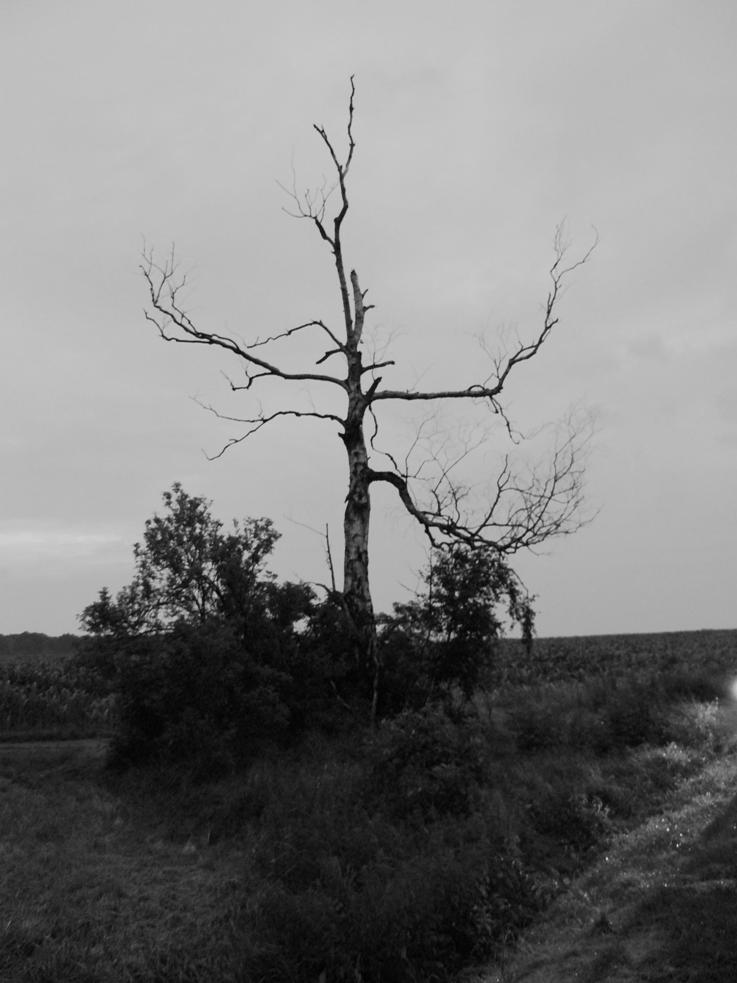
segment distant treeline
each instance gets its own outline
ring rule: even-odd
[[[46,659],[59,659],[64,658],[72,654],[74,650],[74,644],[77,639],[75,635],[67,633],[60,636],[49,636],[43,633],[35,632],[23,632],[18,634],[0,635],[0,662],[31,661]]]

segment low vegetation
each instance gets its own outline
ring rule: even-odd
[[[648,676],[608,688],[606,673],[576,684],[557,683],[497,693],[478,691],[469,703],[430,704],[396,714],[377,729],[305,734],[291,744],[265,743],[245,762],[208,773],[194,757],[111,770],[91,742],[75,752],[70,745],[36,751],[0,750],[5,868],[0,904],[10,915],[0,935],[0,977],[18,981],[333,980],[447,980],[464,967],[498,955],[616,836],[651,815],[672,791],[732,746],[733,734],[720,707],[729,659],[720,674],[690,694],[683,687],[684,666],[677,667],[678,688],[653,691]],[[694,634],[690,663],[698,663],[705,635]]]
[[[117,717],[115,695],[95,675],[71,660],[49,662],[32,658],[0,665],[0,740],[79,738],[112,734]]]
[[[5,667],[0,689],[0,722],[4,735],[101,736],[106,739],[37,747],[0,744],[0,806],[4,875],[0,888],[0,978],[26,983],[57,980],[150,983],[213,981],[320,983],[439,983],[499,955],[624,833],[651,817],[677,790],[732,751],[737,730],[728,712],[730,679],[737,668],[737,632],[538,641],[530,650],[531,607],[514,579],[488,557],[451,551],[434,557],[419,597],[383,620],[379,637],[383,676],[378,726],[370,727],[371,674],[353,661],[335,598],[320,601],[306,585],[277,583],[262,566],[276,535],[264,519],[224,532],[202,503],[174,487],[163,519],[149,520],[133,583],[115,598],[104,590],[82,617],[88,633],[68,660]],[[501,641],[502,613],[524,629],[528,642]]]

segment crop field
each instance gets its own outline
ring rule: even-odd
[[[491,683],[498,685],[535,685],[565,682],[580,682],[601,677],[629,677],[680,672],[718,676],[737,676],[737,630],[705,630],[688,632],[548,638],[536,639],[531,654],[527,654],[521,642],[514,640],[504,640],[491,674]]]
[[[8,665],[47,662],[55,662],[67,658],[73,654],[76,637],[69,634],[53,637],[35,632],[25,632],[14,635],[0,635],[0,667]]]
[[[31,657],[25,661],[0,664],[0,740],[59,738],[78,738],[108,735],[113,725],[114,696],[100,691],[88,674],[68,665],[64,660],[44,661]]]

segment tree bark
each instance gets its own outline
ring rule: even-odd
[[[343,591],[349,610],[358,630],[373,624],[373,608],[370,590],[368,564],[368,546],[370,522],[370,505],[368,457],[361,429],[356,434],[346,433],[344,440],[348,457],[349,481],[344,514],[344,533],[345,541],[344,564],[344,586]]]
[[[376,626],[369,577],[370,492],[371,472],[363,427],[363,419],[367,404],[361,385],[362,369],[361,353],[354,342],[347,353],[348,363],[348,409],[341,437],[347,452],[349,478],[344,515],[344,563],[343,596],[354,636],[356,657],[360,668],[372,679],[371,712],[372,725],[376,722],[380,676],[380,663],[376,641]]]

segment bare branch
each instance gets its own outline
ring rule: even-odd
[[[293,409],[279,410],[269,414],[260,413],[257,417],[245,418],[223,414],[214,407],[196,398],[195,401],[203,408],[221,420],[243,424],[247,425],[249,429],[238,437],[231,438],[226,442],[218,453],[212,456],[206,455],[209,460],[215,460],[221,457],[232,447],[243,442],[265,426],[277,419],[285,417],[310,418],[332,421],[342,426],[344,421],[335,414]]]
[[[480,384],[473,384],[467,388],[460,390],[441,390],[422,392],[411,390],[380,390],[373,395],[373,400],[382,400],[395,399],[407,401],[427,401],[451,399],[491,399],[500,393],[501,389],[496,387],[486,388]]]
[[[563,240],[563,225],[556,229],[554,240],[554,261],[549,271],[552,282],[544,308],[543,324],[537,336],[529,343],[520,342],[517,348],[509,357],[494,359],[493,372],[484,382],[472,384],[464,389],[447,389],[432,391],[400,390],[381,390],[374,393],[371,399],[378,400],[430,401],[453,399],[481,399],[488,400],[493,411],[502,416],[511,436],[512,430],[497,398],[501,394],[510,375],[517,366],[533,358],[540,351],[559,319],[556,313],[556,306],[562,292],[565,279],[574,271],[587,262],[598,244],[598,234],[594,228],[594,241],[581,257],[566,265],[565,260],[569,247]]]
[[[310,327],[320,327],[338,347],[338,351],[342,351],[344,347],[334,334],[325,324],[322,320],[314,319],[293,327],[283,332],[266,338],[262,340],[258,339],[254,342],[245,346],[248,350],[266,345],[273,342],[290,337],[297,332]]]
[[[383,361],[375,362],[361,367],[361,374],[365,374],[367,372],[376,370],[382,368],[395,365],[395,360],[391,359],[388,359]]]
[[[152,251],[142,253],[144,262],[139,266],[148,285],[149,297],[152,310],[144,310],[145,319],[155,325],[163,340],[181,344],[195,344],[216,347],[227,351],[243,360],[249,366],[253,366],[262,371],[249,376],[249,381],[244,388],[250,388],[253,379],[267,375],[290,381],[302,381],[325,382],[345,388],[343,380],[327,375],[311,372],[290,372],[252,353],[251,346],[241,345],[234,338],[198,329],[177,299],[186,285],[186,276],[177,277],[177,269],[173,249],[163,266],[155,262]],[[306,322],[305,327],[314,324],[324,328],[323,322]]]
[[[351,164],[355,148],[355,143],[352,130],[354,117],[354,108],[355,88],[354,77],[353,74],[350,78],[350,95],[349,99],[347,133],[348,141],[348,152],[344,162],[340,162],[324,127],[313,123],[313,128],[321,137],[329,153],[338,174],[342,203],[342,207],[335,220],[338,229],[348,209],[348,204],[345,180]]]
[[[394,471],[372,470],[370,480],[386,482],[395,488],[406,510],[420,523],[434,545],[441,545],[445,541],[458,541],[472,547],[481,546],[492,548],[501,555],[509,555],[539,545],[551,537],[573,533],[593,519],[580,516],[583,501],[585,461],[592,430],[590,426],[577,429],[570,420],[567,436],[558,443],[547,466],[534,468],[523,473],[513,471],[509,456],[505,456],[482,510],[473,509],[470,500],[470,489],[452,477],[451,472],[481,444],[480,440],[466,446],[462,452],[445,464],[441,464],[437,452],[430,458],[440,469],[433,481],[424,478],[418,487],[417,480],[428,459],[414,473],[410,472],[408,455],[402,468],[390,454],[382,452],[392,463]],[[424,485],[425,504],[418,496]]]
[[[342,345],[338,348],[332,349],[326,351],[320,358],[315,361],[317,365],[324,363],[327,359],[337,354],[345,354],[344,348]]]
[[[323,187],[317,198],[307,191],[301,198],[293,187],[292,192],[280,185],[295,203],[296,212],[287,212],[299,218],[307,218],[312,220],[322,240],[328,243],[334,256],[336,271],[338,276],[346,333],[346,342],[349,346],[354,343],[354,322],[343,258],[340,234],[342,225],[349,208],[346,179],[353,157],[356,145],[353,133],[353,126],[355,110],[355,87],[354,76],[351,76],[347,127],[348,151],[342,162],[324,126],[313,124],[313,128],[318,134],[326,147],[337,175],[337,184],[340,194],[340,206],[333,220],[333,235],[328,233],[325,223],[327,202],[333,188],[326,194]]]
[[[283,211],[292,218],[307,219],[314,223],[321,237],[332,246],[334,245],[324,226],[324,220],[328,201],[338,185],[334,185],[326,191],[326,181],[315,193],[309,189],[305,190],[300,197],[296,189],[296,179],[293,172],[293,182],[291,190],[279,181],[276,182],[278,186],[294,202],[295,210],[283,207]]]

